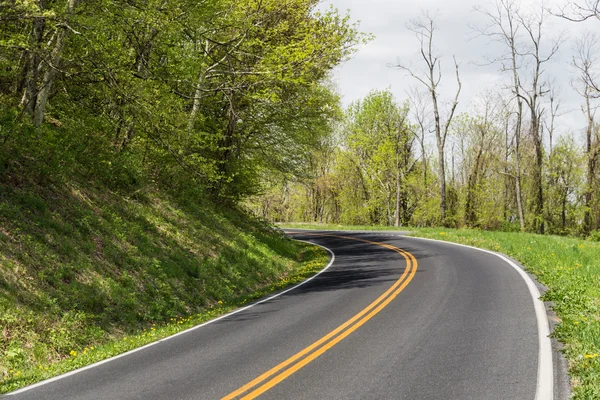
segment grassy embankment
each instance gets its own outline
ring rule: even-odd
[[[492,232],[475,230],[427,229],[376,227],[351,227],[336,225],[287,224],[281,226],[310,229],[397,230],[410,230],[414,236],[426,237],[460,243],[504,253],[519,261],[549,289],[543,296],[543,300],[552,302],[554,310],[561,321],[552,335],[564,344],[564,353],[569,363],[569,371],[573,388],[573,399],[600,399],[600,243],[567,237],[549,236],[511,232]]]
[[[289,240],[276,231],[235,211],[226,211],[206,201],[182,200],[155,190],[139,191],[127,198],[105,190],[71,182],[67,184],[37,186],[0,186],[0,394],[140,346],[205,321],[267,294],[302,280],[324,267],[328,257],[324,250]]]

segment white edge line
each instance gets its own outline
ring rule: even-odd
[[[530,276],[521,268],[502,254],[472,246],[440,240],[410,236],[404,236],[408,238],[432,241],[464,247],[477,250],[497,256],[516,270],[524,280],[528,288],[533,301],[537,321],[538,329],[539,348],[538,357],[538,367],[536,393],[535,400],[553,400],[553,392],[554,388],[553,375],[553,357],[548,320],[545,306],[543,302],[540,298],[540,293],[536,285]]]
[[[251,308],[257,305],[270,301],[303,285],[317,277],[331,267],[335,260],[335,255],[332,250],[324,246],[309,241],[293,239],[294,240],[315,245],[324,249],[332,256],[325,268],[309,278],[290,288],[241,308],[183,331],[147,344],[143,346],[89,365],[60,375],[22,388],[4,395],[7,396],[16,395],[47,384],[60,380],[84,371],[143,350],[157,344],[174,338],[181,335],[185,334],[236,314]]]

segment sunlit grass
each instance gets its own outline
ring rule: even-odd
[[[402,231],[404,232],[412,230],[412,228],[402,227],[384,226],[362,225],[347,225],[335,224],[303,223],[278,223],[277,226],[284,228],[308,229],[323,230],[362,230],[369,231],[373,230],[392,231]]]

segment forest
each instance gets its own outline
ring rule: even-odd
[[[314,0],[274,1],[90,1],[11,0],[0,3],[0,128],[2,181],[15,186],[23,181],[45,182],[76,175],[128,193],[150,184],[180,193],[195,189],[205,199],[244,208],[266,220],[417,226],[475,227],[487,229],[590,236],[600,228],[600,172],[597,165],[600,133],[596,118],[598,91],[598,36],[593,32],[571,39],[548,29],[551,18],[567,18],[574,22],[597,18],[597,5],[590,1],[553,11],[542,6],[527,9],[510,0],[500,0],[476,10],[484,24],[473,28],[479,36],[501,44],[504,50],[485,59],[503,75],[503,85],[484,91],[467,107],[461,103],[461,62],[441,55],[436,46],[438,14],[426,11],[405,26],[415,35],[415,51],[421,55],[417,66],[399,60],[388,66],[415,83],[404,99],[396,99],[390,90],[375,90],[342,110],[340,96],[331,78],[333,69],[371,39],[347,16]],[[546,68],[565,47],[572,55],[569,67],[576,72],[569,89],[578,92],[585,123],[579,131],[559,129],[565,110],[561,103],[561,90]],[[445,99],[439,86],[454,85],[454,95]],[[442,73],[441,60],[454,64],[454,74]]]
[[[552,18],[570,19],[573,23],[598,18],[598,5],[590,2],[552,11],[543,5],[527,8],[509,0],[501,0],[475,10],[482,23],[471,28],[475,36],[500,45],[501,53],[482,56],[481,63],[496,66],[503,79],[501,85],[482,91],[471,104],[458,106],[461,100],[461,62],[447,55],[443,57],[435,43],[442,33],[435,22],[441,16],[425,11],[405,27],[415,35],[414,47],[419,59],[415,66],[401,60],[388,66],[414,82],[404,99],[395,98],[390,89],[376,90],[349,105],[328,135],[323,136],[311,155],[309,168],[301,178],[284,175],[273,177],[265,194],[251,199],[251,208],[268,220],[288,222],[297,221],[341,224],[431,227],[435,226],[479,228],[489,230],[520,231],[566,235],[597,236],[600,225],[600,172],[598,166],[600,127],[596,120],[599,92],[598,35],[592,31],[568,40],[564,33],[550,31]],[[585,124],[575,129],[558,128],[567,111],[561,101],[565,90],[573,90],[578,94],[580,110],[573,111],[584,116]],[[563,71],[572,71],[571,87],[559,88],[555,78],[546,69],[560,50],[572,55]],[[445,97],[440,90],[441,85],[452,87],[453,95]],[[455,67],[451,74],[441,68],[442,61]]]
[[[231,204],[259,191],[261,178],[272,171],[294,172],[303,169],[307,154],[338,111],[338,97],[325,83],[330,70],[349,56],[364,38],[346,16],[333,9],[316,10],[317,0],[296,0],[283,2],[272,0],[140,1],[12,0],[0,2],[0,129],[2,181],[25,177],[40,182],[47,178],[75,174],[97,179],[114,189],[134,190],[142,184],[157,184],[176,191],[195,187],[210,199]]]

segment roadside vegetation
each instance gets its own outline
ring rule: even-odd
[[[459,243],[503,253],[519,261],[542,284],[549,289],[541,299],[552,303],[552,307],[560,320],[552,335],[564,345],[563,351],[568,361],[574,399],[600,399],[600,257],[600,242],[567,237],[513,232],[495,232],[467,229],[423,228],[395,228],[387,226],[345,226],[334,224],[300,224],[283,224],[279,226],[293,228],[345,230],[398,230],[409,231],[411,236],[430,238]]]
[[[323,268],[329,258],[324,250],[288,239],[279,232],[235,210],[224,211],[206,200],[199,203],[149,189],[128,197],[117,196],[105,190],[77,185],[71,180],[68,185],[43,190],[4,188],[0,192],[0,325],[1,329],[0,392],[6,392],[33,382],[112,356],[187,328],[302,280]]]

